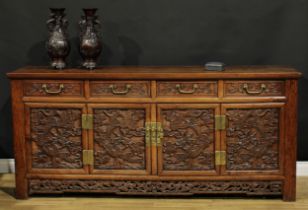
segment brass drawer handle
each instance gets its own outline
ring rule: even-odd
[[[198,85],[196,84],[193,85],[193,89],[191,90],[183,90],[180,84],[176,84],[176,88],[179,93],[184,94],[191,94],[195,93],[198,88]]]
[[[52,94],[60,94],[64,89],[64,84],[60,84],[58,90],[53,91],[48,89],[48,88],[47,84],[43,84],[42,86],[42,90],[43,89],[45,93]]]
[[[243,90],[248,94],[253,95],[257,95],[263,93],[267,88],[265,84],[263,83],[262,82],[260,90],[255,91],[251,90],[249,90],[248,85],[246,82],[243,86]]]
[[[128,84],[125,86],[125,90],[123,91],[119,91],[115,90],[117,89],[117,86],[115,85],[110,85],[109,87],[111,91],[114,95],[124,95],[128,93],[131,89],[131,85]]]

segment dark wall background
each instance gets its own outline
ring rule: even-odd
[[[69,21],[69,32],[72,46],[72,50],[68,59],[69,65],[74,66],[80,64],[80,58],[77,50],[78,38],[78,29],[77,22],[82,14],[81,7],[99,7],[99,15],[102,22],[102,29],[104,48],[100,61],[100,65],[202,65],[207,61],[217,60],[222,61],[229,65],[248,64],[270,64],[291,65],[299,69],[305,76],[300,80],[299,93],[299,127],[298,160],[308,160],[308,141],[305,141],[308,136],[308,81],[308,1],[304,0],[180,0],[91,0],[84,1],[70,0],[0,0],[0,7],[0,116],[0,158],[12,158],[12,137],[9,81],[4,74],[24,65],[47,65],[49,60],[45,52],[44,44],[47,34],[45,23],[48,17],[50,7],[66,7]]]

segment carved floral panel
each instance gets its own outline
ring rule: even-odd
[[[162,143],[163,170],[210,170],[214,169],[214,155],[215,147],[214,138],[215,134],[214,127],[214,109],[163,109],[161,112],[162,123],[164,131],[164,137]]]
[[[252,108],[250,109],[229,109],[225,112],[228,120],[226,134],[227,156],[227,169],[232,170],[262,170],[279,169],[279,115],[280,111],[279,108]]]
[[[110,81],[106,82],[98,81],[94,81],[90,82],[90,88],[91,96],[95,96],[122,97],[150,97],[150,82],[133,81],[125,81],[121,82],[113,81],[115,82]]]
[[[94,120],[94,152],[95,156],[94,167],[96,169],[145,169],[145,131],[146,113],[145,109],[111,109],[97,108],[93,110]]]
[[[62,82],[57,81],[53,82],[47,81],[42,82],[40,81],[32,82],[25,82],[24,87],[24,94],[27,96],[83,96],[83,82],[72,82],[60,81]],[[52,92],[53,94],[48,93],[48,92]],[[44,84],[47,87],[43,87]],[[63,87],[60,86],[63,85]]]
[[[284,84],[286,84],[282,81],[226,81],[224,84],[224,91],[226,96],[250,96],[248,95],[255,96],[271,96],[275,95],[279,96],[284,95]]]
[[[70,169],[77,168],[82,168],[82,139],[81,116],[82,112],[81,109],[69,108],[31,108],[30,115],[30,136],[32,152],[32,168],[66,168]]]
[[[166,82],[161,81],[157,82],[157,92],[158,96],[191,96],[189,95],[198,96],[217,96],[217,82],[212,82],[208,81],[204,82],[200,82],[196,81],[192,82],[184,81],[186,82],[176,82],[168,81]],[[186,94],[184,93],[182,92],[186,92]]]

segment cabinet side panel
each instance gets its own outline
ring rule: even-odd
[[[16,198],[23,199],[28,198],[28,187],[26,177],[26,171],[27,169],[25,149],[26,148],[25,141],[25,126],[24,105],[22,99],[23,94],[22,92],[23,88],[21,80],[12,80],[11,83],[12,108],[13,116],[13,125],[14,151],[15,160],[16,174]]]

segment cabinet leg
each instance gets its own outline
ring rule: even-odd
[[[296,194],[294,193],[292,194],[283,194],[283,201],[286,201],[291,202],[296,201]]]
[[[295,177],[287,178],[284,183],[283,196],[283,200],[286,201],[296,201],[296,177],[294,176]]]
[[[15,191],[15,195],[16,199],[27,199],[28,197],[28,184],[27,179],[25,179],[18,174],[16,174],[15,185],[16,186]]]
[[[289,80],[286,84],[287,96],[288,100],[286,106],[286,110],[288,110],[286,113],[285,129],[286,136],[284,144],[285,144],[284,155],[284,173],[285,177],[283,191],[283,201],[296,201],[296,170],[297,148],[297,90],[297,80]]]
[[[26,191],[18,191],[16,188],[15,190],[15,198],[18,199],[28,199],[28,192]]]

